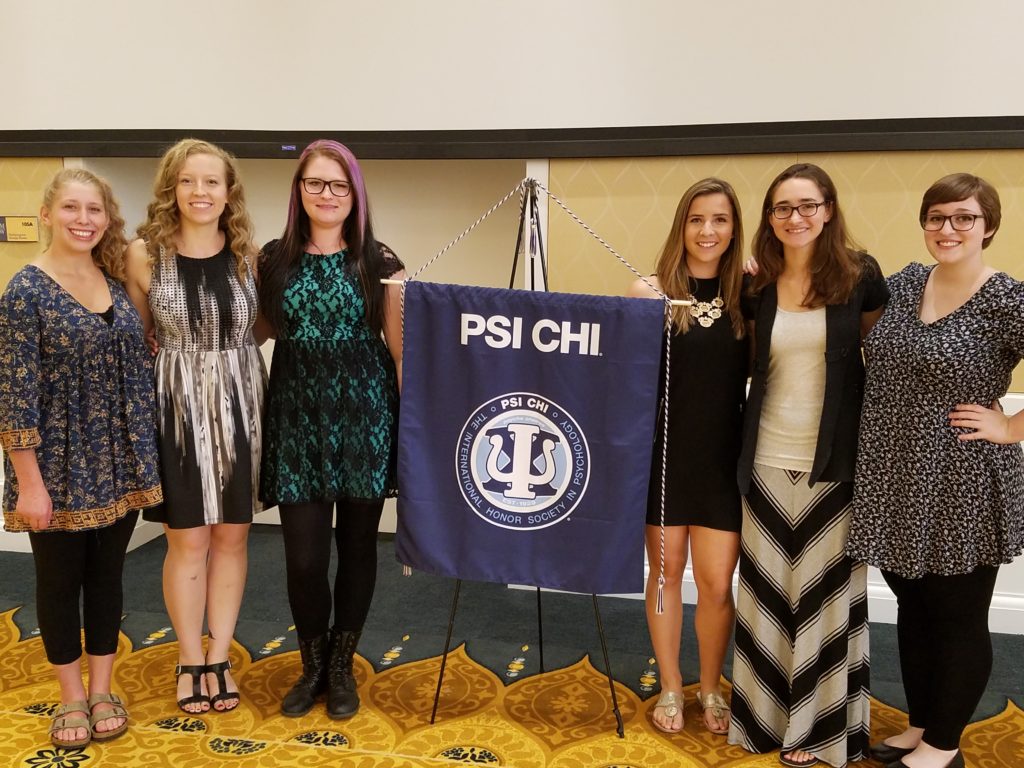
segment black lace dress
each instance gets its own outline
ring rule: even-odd
[[[385,343],[366,323],[362,287],[345,251],[327,255],[303,254],[299,271],[284,290],[285,331],[275,341],[265,420],[260,495],[266,505],[342,499],[378,499],[395,494],[395,463],[398,397],[395,366]],[[392,252],[384,250],[384,278],[404,268]]]

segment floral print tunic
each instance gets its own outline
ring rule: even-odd
[[[41,269],[27,265],[12,278],[0,300],[0,443],[5,451],[4,524],[7,531],[30,531],[29,525],[15,512],[20,488],[8,454],[10,450],[35,449],[42,478],[53,504],[53,520],[47,530],[85,530],[111,525],[131,510],[151,506],[163,500],[158,469],[152,360],[144,344],[141,322],[122,285],[107,276],[112,302],[111,314],[91,312]]]

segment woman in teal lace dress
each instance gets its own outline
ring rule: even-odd
[[[404,276],[403,266],[391,250],[374,239],[364,182],[356,158],[340,143],[323,140],[306,147],[293,179],[286,228],[281,238],[265,245],[260,268],[260,309],[276,338],[265,418],[260,497],[267,506],[279,504],[285,547],[288,595],[299,641],[303,673],[282,702],[282,714],[297,717],[308,713],[319,695],[327,691],[327,715],[336,719],[352,717],[360,706],[351,664],[372,597],[376,571],[376,535],[385,497],[395,495],[394,466],[401,359],[401,314],[398,287],[384,288],[379,279]],[[339,559],[333,590],[329,580],[332,515],[337,510],[334,537]]]

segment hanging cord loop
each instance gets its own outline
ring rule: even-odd
[[[673,306],[689,306],[692,302],[688,300],[672,300],[662,291],[654,285],[588,225],[559,198],[540,182],[530,177],[521,181],[500,200],[455,238],[446,245],[404,281],[394,281],[385,279],[381,282],[390,283],[408,282],[415,279],[438,259],[463,239],[487,218],[518,192],[521,196],[530,184],[541,190],[567,214],[635,275],[663,299]]]
[[[515,187],[412,274],[403,280],[381,279],[382,284],[401,284],[401,312],[404,337],[405,307],[405,288],[407,283],[415,279],[516,194],[520,195],[520,227],[514,256],[513,277],[523,238],[523,222],[528,210],[527,200],[532,198],[533,206],[532,214],[537,215],[536,196],[530,190],[540,190],[605,248],[611,254],[665,302],[665,378],[662,397],[662,438],[660,488],[660,508],[659,573],[656,606],[656,614],[664,613],[665,557],[665,503],[667,468],[667,450],[670,370],[672,323],[672,306],[690,306],[693,301],[671,299],[658,287],[653,284],[588,225],[560,199],[538,180],[528,177],[519,182]],[[411,567],[403,564],[403,575],[411,575]],[[541,262],[544,272],[545,290],[547,286],[546,263]],[[540,232],[530,232],[539,238]]]

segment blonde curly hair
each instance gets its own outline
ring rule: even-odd
[[[94,263],[118,281],[124,283],[126,279],[125,252],[127,241],[125,234],[125,222],[120,213],[119,206],[107,181],[88,170],[80,168],[65,168],[58,172],[44,190],[42,207],[48,210],[52,208],[60,189],[67,184],[76,182],[93,186],[100,192],[104,209],[108,219],[107,229],[97,245],[91,250]],[[44,224],[47,248],[52,242],[52,229]]]
[[[201,140],[188,138],[181,140],[166,151],[159,164],[154,185],[154,199],[147,208],[147,220],[137,228],[137,235],[144,240],[154,265],[162,250],[168,257],[176,252],[175,238],[180,229],[180,216],[176,196],[179,173],[189,157],[201,154],[210,155],[221,159],[225,166],[225,181],[227,185],[227,202],[218,225],[226,236],[228,245],[235,256],[237,272],[241,280],[248,270],[248,260],[254,258],[257,251],[254,228],[246,207],[244,193],[234,156],[214,144]]]

